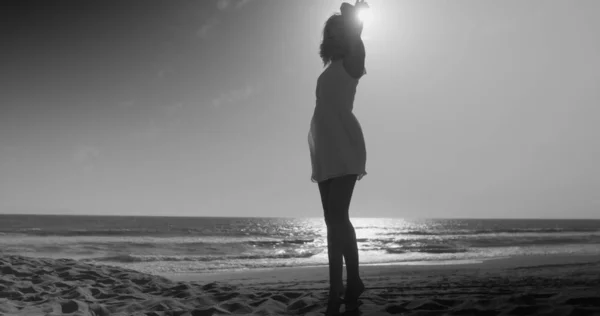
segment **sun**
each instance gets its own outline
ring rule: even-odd
[[[371,21],[372,17],[372,13],[370,9],[366,9],[360,9],[359,13],[358,11],[358,16],[359,20],[363,22],[364,24],[368,24]]]

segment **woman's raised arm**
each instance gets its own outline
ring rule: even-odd
[[[363,0],[357,0],[355,5],[353,6],[347,3],[343,3],[340,10],[345,19],[348,38],[349,51],[344,58],[343,62],[346,70],[350,76],[357,79],[361,78],[365,73],[365,63],[366,51],[361,36],[363,28],[363,23],[358,16],[359,10],[368,8],[368,4]]]

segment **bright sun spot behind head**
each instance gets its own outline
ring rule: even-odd
[[[372,17],[372,13],[370,9],[361,9],[358,13],[358,17],[363,23],[368,24],[370,21]]]

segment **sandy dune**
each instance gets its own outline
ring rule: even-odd
[[[323,315],[327,290],[326,268],[296,268],[265,271],[208,275],[204,274],[190,275],[153,276],[121,268],[91,265],[72,260],[35,259],[17,256],[0,256],[0,315],[230,315]],[[549,257],[524,260],[497,261],[488,263],[453,266],[370,266],[363,269],[363,276],[367,289],[362,299],[361,315],[600,315],[600,257],[562,258]]]

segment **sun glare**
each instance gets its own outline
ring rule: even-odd
[[[372,17],[372,13],[370,9],[362,9],[358,12],[358,16],[361,21],[366,24],[368,24],[370,21]]]

